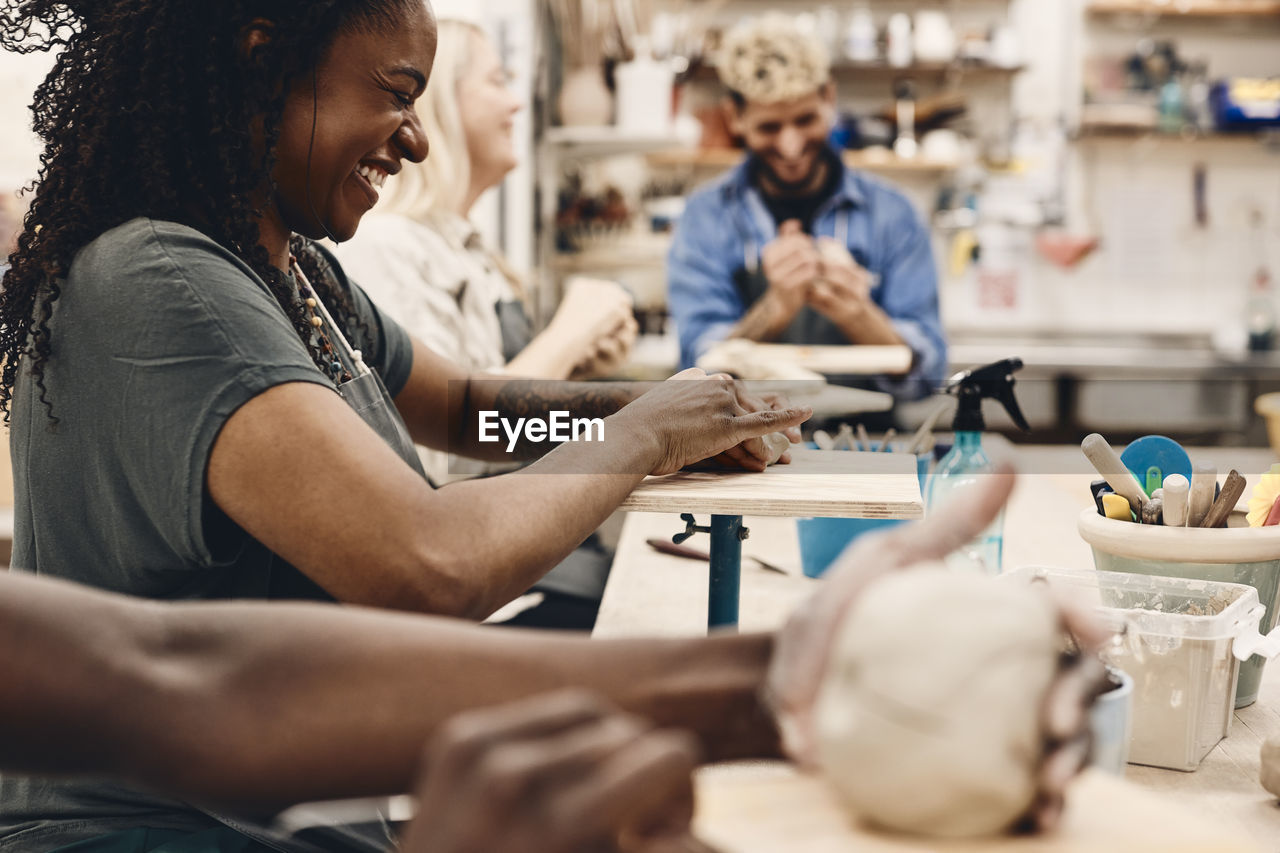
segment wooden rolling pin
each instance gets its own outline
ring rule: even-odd
[[[1100,434],[1094,433],[1085,437],[1081,445],[1082,451],[1115,492],[1126,499],[1134,513],[1141,519],[1142,509],[1149,499],[1139,482],[1123,463],[1118,455]]]

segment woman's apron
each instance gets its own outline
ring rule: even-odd
[[[316,310],[334,346],[334,354],[350,378],[337,384],[338,393],[359,417],[396,452],[398,456],[430,483],[407,429],[379,375],[365,365],[361,352],[353,348],[301,271],[295,267],[295,274],[316,300]],[[306,853],[323,850],[340,850],[361,853],[393,849],[394,841],[388,823],[344,827],[342,847],[331,846],[332,841],[321,848],[294,838],[282,839],[268,830],[216,812],[206,813],[235,832],[224,835],[228,846],[172,847],[157,848],[154,853],[232,853],[273,850],[283,853]],[[260,845],[238,846],[247,838]],[[297,569],[287,565],[288,572],[301,576]],[[273,563],[284,563],[276,557]]]

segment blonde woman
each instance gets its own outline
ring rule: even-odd
[[[500,255],[486,247],[468,217],[480,195],[499,184],[517,164],[512,138],[513,120],[521,105],[508,86],[508,73],[486,34],[472,23],[441,19],[435,65],[419,110],[431,146],[429,158],[388,180],[377,215],[370,216],[357,236],[337,250],[344,265],[380,306],[439,353],[470,368],[547,379],[587,378],[605,375],[618,367],[629,351],[637,330],[628,293],[612,282],[575,279],[547,329],[534,337],[524,307],[521,283]]]
[[[546,379],[582,379],[607,375],[624,361],[637,334],[630,295],[615,283],[585,279],[574,280],[546,330],[534,337],[523,303],[521,282],[501,256],[486,246],[468,217],[477,200],[517,166],[511,130],[520,103],[509,88],[509,74],[484,31],[470,22],[439,20],[438,46],[431,77],[417,108],[431,149],[426,161],[408,164],[383,187],[377,213],[367,216],[356,237],[336,249],[344,267],[378,305],[434,351],[470,369]],[[506,622],[522,626],[591,629],[613,556],[594,534],[536,584],[543,603]],[[511,469],[512,464],[482,462],[419,447],[426,471],[437,484]]]

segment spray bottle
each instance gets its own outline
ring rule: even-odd
[[[960,498],[976,484],[978,475],[990,472],[993,467],[982,447],[981,440],[985,424],[982,412],[982,399],[987,398],[998,400],[1018,427],[1027,432],[1029,428],[1014,396],[1014,373],[1024,365],[1020,358],[1010,358],[992,364],[959,373],[949,379],[944,391],[957,396],[958,404],[953,426],[955,433],[955,444],[937,465],[926,486],[926,508],[931,512],[953,499]],[[1003,516],[1003,511],[976,539],[949,555],[946,561],[950,569],[992,575],[1001,572]]]

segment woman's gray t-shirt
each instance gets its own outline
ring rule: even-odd
[[[210,453],[221,427],[240,406],[271,387],[290,382],[313,382],[331,387],[264,282],[237,257],[195,229],[169,222],[135,219],[100,235],[76,255],[49,320],[52,354],[45,365],[44,382],[56,422],[51,419],[28,368],[21,371],[12,402],[11,449],[15,480],[14,567],[89,584],[99,588],[159,599],[258,598],[325,598],[318,587],[239,528],[210,501],[204,478]],[[0,850],[42,850],[135,825],[200,829],[212,821],[182,804],[101,783],[47,782],[6,776],[0,779]],[[351,329],[352,341],[394,396],[404,385],[413,364],[408,335],[343,276],[337,263],[326,255],[364,327]]]

